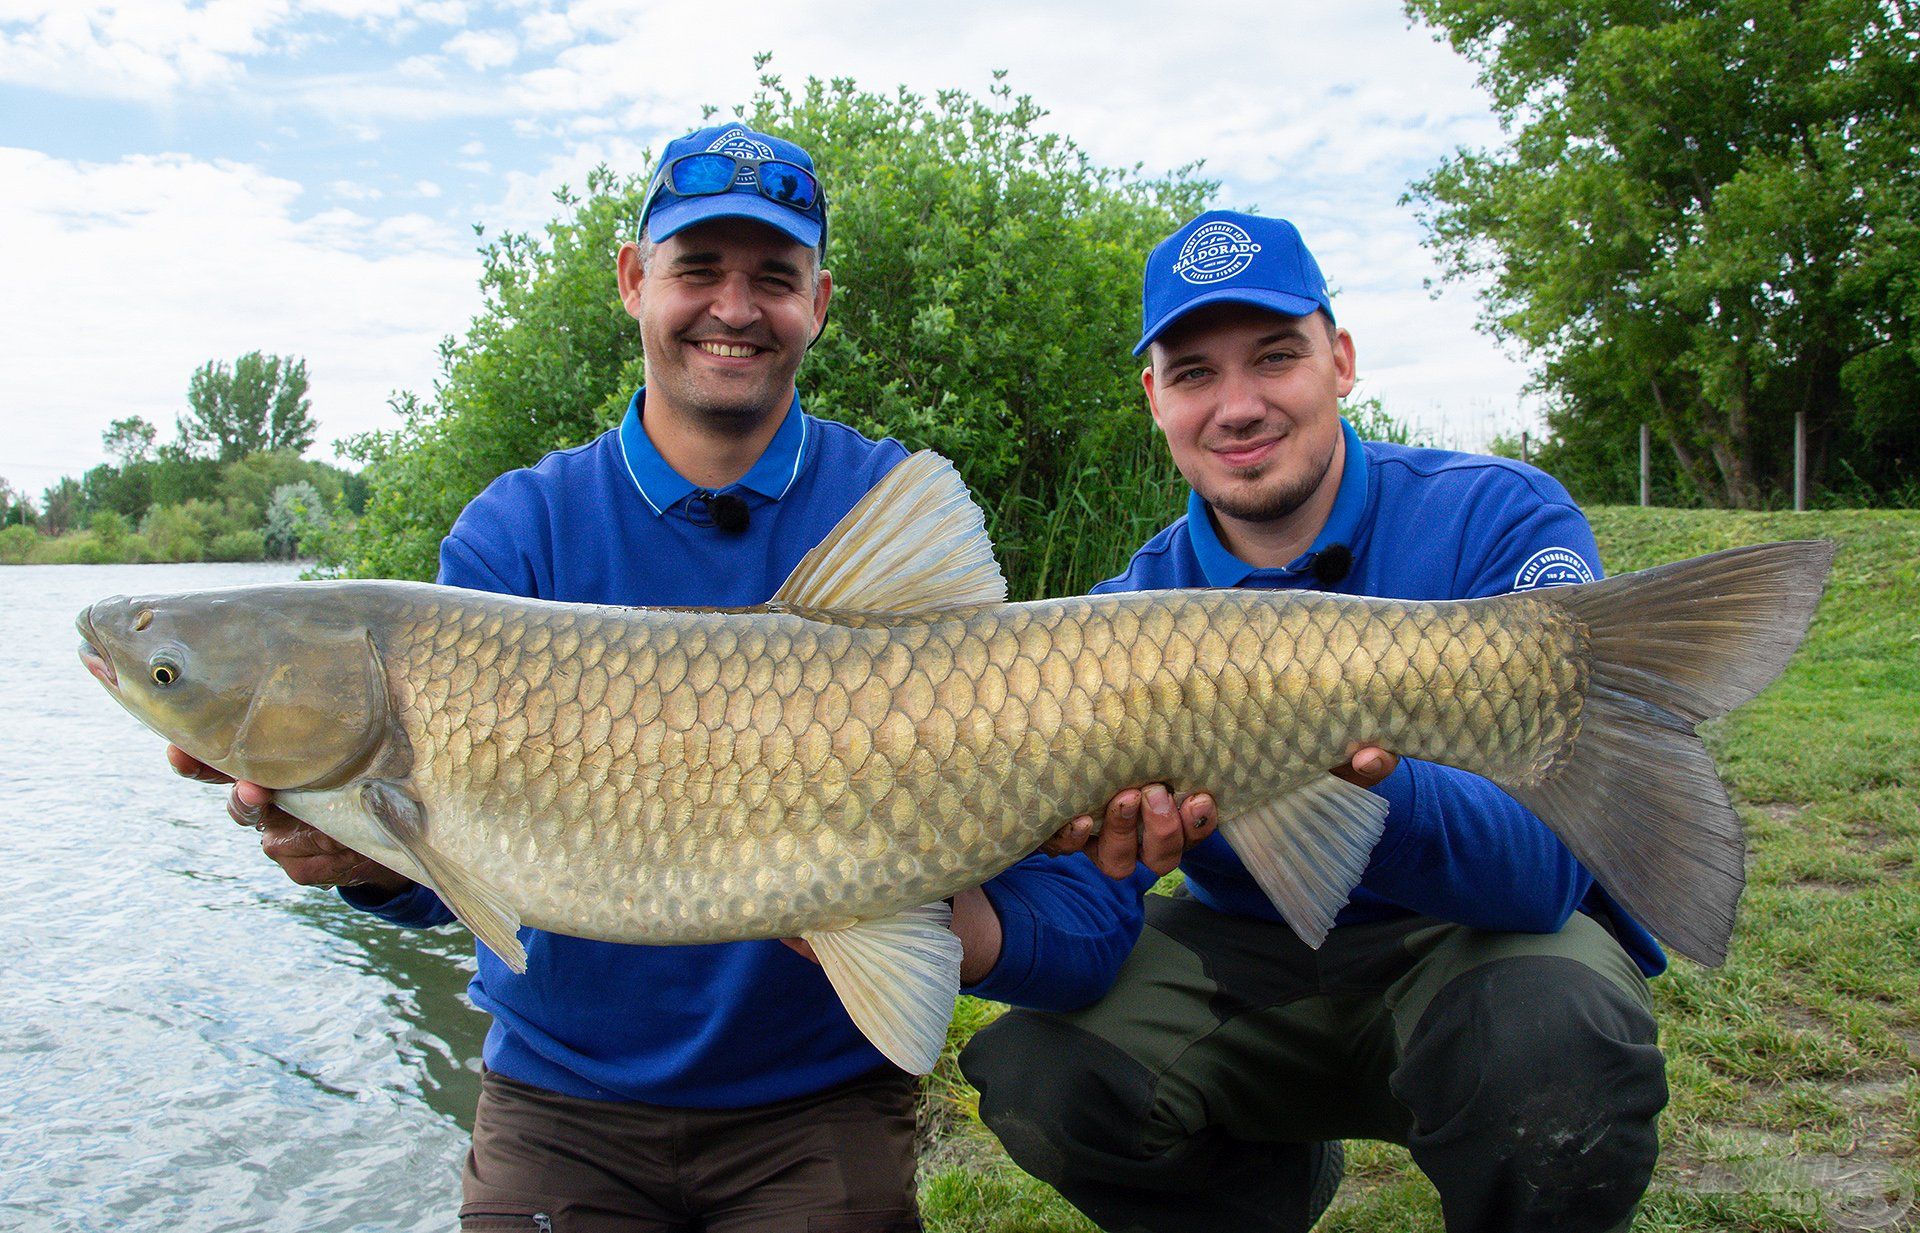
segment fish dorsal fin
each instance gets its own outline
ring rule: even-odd
[[[844,929],[804,935],[853,1021],[882,1054],[902,1069],[915,1074],[930,1073],[941,1052],[960,986],[961,943],[950,927],[951,911],[943,901],[909,910],[897,916],[862,922]]]
[[[771,601],[791,608],[851,612],[926,612],[1004,602],[1008,594],[981,512],[952,463],[932,450],[921,450],[897,465],[855,505],[830,534],[802,559]]]

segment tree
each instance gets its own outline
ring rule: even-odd
[[[312,482],[302,481],[276,487],[267,506],[264,529],[265,552],[276,558],[291,558],[297,555],[303,540],[325,531],[329,520],[327,506]]]
[[[1156,441],[1127,348],[1138,329],[1140,265],[1152,245],[1202,208],[1215,187],[1184,170],[1160,179],[1099,166],[1070,141],[1041,128],[1044,111],[1000,82],[984,100],[953,90],[933,96],[863,91],[850,81],[811,81],[797,94],[765,75],[759,95],[735,113],[748,125],[795,139],[813,154],[832,195],[828,262],[836,281],[831,320],[799,377],[808,410],[949,455],[982,500],[1016,594],[1077,589],[1112,571],[1177,509],[1185,491]],[[639,213],[646,170],[624,179],[602,168],[589,177],[585,197],[557,195],[567,212],[540,235],[507,234],[484,246],[483,309],[463,339],[442,345],[444,375],[431,402],[408,394],[395,399],[402,427],[355,442],[372,491],[355,541],[356,573],[431,577],[438,543],[464,503],[498,473],[586,440],[616,422],[643,376],[636,329],[616,300],[611,257]]]
[[[114,511],[129,521],[136,521],[142,517],[152,501],[152,467],[137,465],[123,469],[104,463],[89,469],[80,480],[82,510],[90,516],[101,511]]]
[[[1410,191],[1449,277],[1483,282],[1484,328],[1534,351],[1556,441],[1548,454],[1610,496],[1632,491],[1637,425],[1646,421],[1668,452],[1658,477],[1675,495],[1749,508],[1790,486],[1795,413],[1805,413],[1812,473],[1847,472],[1882,492],[1906,481],[1920,443],[1920,226],[1920,72],[1915,69],[1920,6],[1895,0],[1823,0],[1787,6],[1748,0],[1407,0],[1407,7],[1477,65],[1509,140],[1500,150],[1456,153]]]
[[[102,560],[112,560],[122,549],[133,533],[127,518],[116,510],[101,510],[92,514],[87,528],[93,537],[94,543],[100,551]]]
[[[226,464],[220,470],[216,493],[221,500],[245,506],[250,512],[250,525],[261,526],[267,518],[271,499],[276,490],[289,485],[309,484],[316,489],[320,507],[329,506],[341,496],[343,472],[322,462],[303,459],[288,451],[258,453]]]
[[[142,417],[134,416],[112,421],[108,429],[102,433],[102,446],[122,471],[152,458],[158,430]]]
[[[44,491],[39,526],[48,535],[61,535],[78,525],[84,505],[81,485],[71,477],[64,477]]]
[[[154,460],[144,467],[149,477],[149,498],[152,505],[173,505],[195,500],[211,500],[217,496],[225,468],[215,459],[196,456],[180,440],[159,445]]]
[[[230,369],[224,362],[209,361],[193,373],[188,390],[189,413],[178,422],[182,438],[197,449],[210,449],[219,462],[227,462],[263,451],[289,451],[297,455],[312,445],[316,431],[307,397],[308,379],[305,361],[254,351],[240,357]]]
[[[16,525],[33,525],[38,517],[29,496],[22,492],[16,492],[8,481],[0,478],[0,527]]]

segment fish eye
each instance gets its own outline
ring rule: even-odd
[[[170,658],[162,656],[156,658],[151,662],[150,669],[151,678],[156,686],[166,688],[178,680],[181,673],[179,665]]]

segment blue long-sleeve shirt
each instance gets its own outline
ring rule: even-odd
[[[1362,441],[1346,426],[1345,468],[1329,521],[1308,551],[1284,569],[1256,569],[1235,558],[1220,540],[1204,502],[1192,495],[1187,514],[1142,546],[1124,574],[1095,586],[1095,593],[1193,587],[1308,589],[1408,600],[1465,599],[1601,577],[1598,549],[1587,521],[1557,481],[1537,470],[1508,460]],[[1642,970],[1652,976],[1667,964],[1655,940],[1625,913],[1547,827],[1503,790],[1481,776],[1428,762],[1406,759],[1375,789],[1390,805],[1384,834],[1337,925],[1416,913],[1496,931],[1554,932],[1577,910],[1605,917]],[[1217,832],[1188,853],[1182,863],[1192,895],[1220,911],[1278,920],[1278,912]],[[1337,543],[1350,549],[1352,566],[1331,586],[1314,579],[1315,554]]]
[[[746,606],[767,601],[797,563],[906,452],[892,439],[874,442],[842,425],[804,415],[797,398],[765,453],[739,482],[720,490],[746,503],[746,528],[729,532],[712,525],[708,495],[669,468],[642,428],[643,390],[618,428],[579,448],[550,454],[535,466],[503,475],[467,507],[442,545],[440,583],[551,600],[621,605]],[[886,1064],[849,1019],[820,968],[774,940],[655,948],[592,941],[527,928],[519,932],[528,953],[527,971],[515,975],[483,944],[470,996],[495,1019],[483,1047],[487,1066],[512,1078],[571,1095],[685,1107],[744,1107],[818,1091]],[[1091,1002],[1108,988],[1141,928],[1140,898],[1151,875],[1115,883],[1083,856],[1027,859],[984,885],[999,916],[1004,940],[997,964],[969,993],[1034,1008],[1066,1010]],[[429,889],[420,886],[384,904],[347,891],[348,900],[397,924],[427,926],[449,922],[453,916]]]

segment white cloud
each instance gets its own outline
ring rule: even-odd
[[[566,45],[576,36],[573,24],[566,13],[543,10],[537,10],[526,15],[522,20],[521,34],[529,48],[547,50]]]
[[[466,30],[449,39],[443,46],[444,53],[464,61],[475,71],[485,71],[510,65],[518,56],[518,46],[513,37],[507,33]]]
[[[437,55],[415,55],[402,60],[393,67],[393,74],[411,81],[439,82],[445,78],[445,60]]]
[[[470,13],[469,6],[461,0],[436,0],[436,2],[414,4],[408,12],[419,21],[436,24],[461,25],[468,21]]]
[[[538,228],[557,213],[554,193],[564,185],[576,194],[583,193],[590,171],[603,164],[618,174],[634,173],[646,162],[647,146],[628,138],[612,138],[574,143],[532,172],[512,171],[501,177],[502,191],[498,199],[484,207],[478,217],[486,222],[490,232]]]
[[[44,0],[12,6],[0,31],[0,79],[36,88],[135,98],[159,98],[179,87],[198,87],[232,80],[240,71],[240,59],[265,49],[267,33],[285,16],[286,5],[278,0],[223,0],[197,7],[178,0]]]
[[[245,78],[249,61],[269,55],[294,56],[325,40],[321,27],[329,20],[395,36],[424,24],[459,25],[467,19],[469,7],[459,0],[414,5],[402,0],[121,0],[12,0],[0,9],[0,81],[72,94],[160,101],[179,91],[233,86]]]
[[[414,192],[421,197],[434,198],[441,196],[442,192],[441,186],[432,181],[421,179],[414,184]]]
[[[355,201],[377,201],[385,194],[379,188],[347,180],[335,180],[327,186],[329,192],[340,199]]]
[[[101,460],[98,434],[114,417],[141,414],[170,435],[190,372],[200,363],[257,349],[307,357],[323,446],[346,433],[389,425],[385,399],[395,387],[430,389],[438,339],[463,328],[477,305],[477,263],[464,241],[439,222],[413,214],[379,221],[341,208],[309,217],[300,214],[301,186],[242,164],[166,156],[133,156],[108,165],[74,162],[27,150],[0,147],[0,181],[13,186],[0,200],[0,231],[11,239],[9,277],[0,286],[0,418],[9,440],[5,477],[34,490]]]

